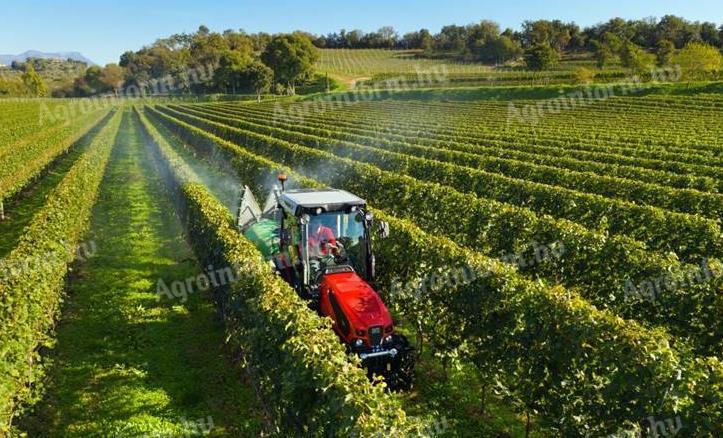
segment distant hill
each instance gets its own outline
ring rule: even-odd
[[[21,81],[22,75],[25,70],[28,63],[32,63],[36,72],[38,73],[48,86],[53,95],[60,90],[72,89],[74,80],[84,75],[88,67],[86,61],[63,58],[40,58],[32,56],[25,61],[19,61],[20,58],[10,61],[10,65],[0,67],[0,95],[4,94],[2,88],[7,88],[8,83],[17,83]]]
[[[79,52],[60,52],[52,53],[33,50],[29,50],[25,52],[17,55],[0,55],[0,65],[4,65],[9,66],[13,61],[24,62],[29,58],[54,59],[62,60],[71,59],[77,61],[85,62],[88,65],[96,65],[93,61],[87,58]]]

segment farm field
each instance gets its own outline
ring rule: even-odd
[[[719,174],[719,133],[715,125],[716,110],[707,111],[701,101],[719,105],[715,95],[685,100],[653,97],[612,100],[575,113],[577,124],[565,123],[562,113],[531,126],[516,124],[499,137],[485,131],[485,122],[499,125],[508,112],[508,106],[487,102],[430,104],[389,101],[360,103],[318,114],[290,106],[234,104],[170,105],[145,108],[148,116],[212,158],[220,148],[240,179],[259,188],[269,179],[269,171],[282,165],[304,185],[326,184],[359,193],[388,216],[397,240],[377,242],[384,273],[380,281],[390,290],[462,262],[484,266],[494,260],[505,260],[495,273],[511,282],[509,275],[523,283],[506,299],[479,296],[492,285],[462,285],[450,298],[449,284],[428,292],[426,304],[403,288],[386,296],[402,320],[416,321],[418,334],[439,354],[450,354],[460,346],[454,327],[467,326],[468,358],[482,373],[499,360],[517,362],[529,356],[531,348],[541,348],[538,358],[548,358],[538,367],[503,366],[493,374],[513,387],[526,379],[535,385],[553,365],[579,376],[575,358],[582,354],[597,367],[628,360],[626,371],[613,371],[614,379],[641,367],[702,367],[714,386],[720,348],[720,246]],[[643,139],[619,129],[611,136],[603,126],[648,126],[666,118],[680,120],[681,109],[712,128],[687,134],[666,131]],[[571,390],[568,384],[544,390],[546,399],[556,399],[543,407],[523,391],[509,395],[553,417],[569,407],[564,399],[592,383],[594,379]],[[536,321],[517,328],[523,332],[505,339],[474,338],[495,328],[499,337],[505,323],[480,321],[474,311]],[[529,157],[572,155],[565,164],[587,166],[580,169],[499,157],[486,153],[490,146],[515,151],[516,143]],[[645,289],[647,279],[672,277],[681,285],[651,298]],[[565,249],[538,264],[515,262],[521,258],[532,261],[536,244]],[[580,345],[560,354],[559,339],[571,340],[567,331],[581,334]],[[530,344],[524,330],[538,330],[541,323],[551,338]],[[625,174],[609,176],[608,168],[647,175],[651,180],[643,183]],[[621,332],[636,332],[635,341],[619,337]],[[559,311],[569,319],[564,329],[559,326]],[[638,351],[620,358],[613,352]],[[588,127],[584,141],[577,127]],[[554,424],[560,430],[577,426]],[[415,261],[400,261],[399,253]],[[605,333],[590,334],[593,326]],[[600,416],[598,409],[583,415]],[[554,342],[557,352],[545,350]]]
[[[0,433],[26,433],[30,436],[148,435],[169,436],[200,433],[210,425],[217,436],[258,436],[262,431],[289,434],[455,436],[604,436],[638,429],[648,417],[681,421],[690,437],[723,434],[723,236],[720,228],[723,209],[723,97],[710,92],[683,96],[655,94],[583,100],[568,109],[525,97],[501,100],[378,99],[308,102],[282,99],[268,102],[164,103],[140,100],[40,123],[38,102],[0,103],[0,193],[6,218],[0,222],[0,366],[9,372],[0,376]],[[414,388],[393,394],[371,383],[328,326],[269,266],[232,222],[245,184],[262,200],[278,173],[288,174],[290,187],[345,189],[367,200],[378,219],[389,222],[390,237],[374,239],[378,288],[400,327],[417,350]],[[232,283],[203,290],[160,292],[159,284],[183,283],[220,266],[243,266]]]
[[[614,63],[602,69],[598,69],[592,59],[571,56],[559,63],[554,69],[542,72],[529,71],[520,66],[494,66],[473,62],[462,62],[446,59],[435,59],[420,57],[420,50],[356,49],[322,49],[320,58],[316,65],[317,71],[321,74],[327,74],[347,85],[381,88],[396,87],[401,83],[408,88],[455,87],[533,85],[545,85],[569,83],[572,79],[574,69],[583,67],[595,72],[596,82],[604,82],[623,79],[626,74],[622,68]]]
[[[646,2],[586,5],[575,2],[452,2],[376,3],[232,1],[213,7],[203,2],[161,0],[149,8],[128,7],[128,2],[5,2],[0,30],[0,438],[296,438],[723,438],[723,9],[711,2]]]

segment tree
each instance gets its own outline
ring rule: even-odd
[[[715,47],[721,47],[721,39],[717,28],[716,27],[715,23],[709,22],[703,22],[700,27],[700,34],[701,40],[705,43]]]
[[[26,63],[26,70],[22,76],[22,80],[30,96],[37,97],[44,97],[48,95],[48,89],[42,78],[38,75],[33,66],[32,63]]]
[[[86,71],[84,76],[85,82],[91,89],[91,94],[99,91],[102,87],[100,80],[101,75],[102,71],[101,67],[97,66],[90,66]]]
[[[24,83],[20,79],[14,78],[9,78],[5,79],[0,74],[0,96],[15,97],[19,97],[27,94],[27,89]]]
[[[241,53],[244,56],[252,56],[254,51],[254,47],[252,39],[249,36],[242,32],[238,32],[231,30],[226,30],[223,34],[224,39],[226,40],[228,45],[230,49]]]
[[[628,68],[636,72],[642,72],[650,69],[654,62],[653,56],[647,53],[634,43],[628,41],[623,44],[620,54],[621,61],[624,67]]]
[[[220,56],[219,62],[219,66],[214,72],[214,83],[219,91],[224,91],[236,94],[237,90],[242,84],[242,73],[245,67],[250,61],[237,51],[227,50]]]
[[[568,50],[575,51],[581,51],[585,49],[587,42],[587,35],[580,30],[579,27],[576,26],[571,29],[570,40],[568,46]]]
[[[525,62],[528,68],[532,70],[546,70],[553,66],[558,62],[560,57],[559,53],[547,44],[538,44],[533,46],[525,51]]]
[[[243,82],[249,85],[256,94],[258,103],[261,101],[261,94],[269,90],[273,82],[273,71],[261,62],[253,62],[245,67],[242,73]]]
[[[466,47],[467,37],[467,30],[464,26],[448,25],[442,28],[439,34],[435,36],[435,50],[456,52],[459,53],[464,51]]]
[[[401,47],[407,49],[417,49],[428,50],[432,48],[434,41],[432,36],[429,30],[425,29],[421,29],[421,30],[413,32],[408,33],[404,35],[400,42]]]
[[[500,34],[500,30],[499,26],[496,22],[488,20],[483,20],[478,24],[469,26],[467,32],[467,40],[466,47],[469,52],[474,53],[478,53],[485,44],[497,38]]]
[[[396,46],[398,38],[398,34],[393,27],[389,26],[382,26],[377,32],[380,42],[382,48],[393,48]]]
[[[552,20],[552,33],[550,36],[550,45],[559,52],[561,52],[567,49],[572,39],[572,35],[579,31],[579,27],[573,23],[564,23],[560,20]]]
[[[610,32],[606,32],[602,37],[602,43],[609,48],[612,53],[616,55],[619,55],[622,49],[624,44],[623,40],[617,34]]]
[[[603,69],[606,65],[613,61],[615,57],[613,52],[609,46],[599,41],[593,41],[593,56],[596,61],[596,64],[599,69]]]
[[[553,33],[552,24],[549,20],[538,20],[532,21],[528,20],[523,22],[522,27],[522,41],[524,47],[531,47],[544,44],[548,44]]]
[[[295,86],[298,81],[311,77],[314,71],[314,64],[319,58],[319,52],[312,44],[309,38],[298,34],[284,34],[273,37],[269,43],[261,56],[262,61],[273,70],[276,81],[284,83],[287,87],[287,92],[292,95],[295,94]]]
[[[108,64],[103,68],[99,77],[99,81],[106,90],[111,90],[117,95],[117,91],[122,86],[125,76],[125,70],[116,64]]]
[[[629,40],[642,47],[652,49],[655,47],[657,41],[656,30],[657,21],[653,18],[646,18],[646,19],[631,21],[630,25],[633,31],[632,35]]]
[[[189,47],[190,51],[191,64],[195,67],[215,67],[219,65],[220,59],[223,54],[230,49],[229,43],[221,34],[209,31],[205,26],[201,26],[198,31],[193,37]]]
[[[429,30],[425,28],[419,31],[419,48],[426,51],[432,49],[434,42],[433,36]]]
[[[665,66],[669,64],[671,60],[675,50],[675,46],[671,41],[667,40],[660,40],[657,44],[655,53],[658,66]]]
[[[515,41],[506,36],[501,36],[488,40],[481,48],[479,54],[481,60],[485,62],[503,63],[507,61],[519,58],[523,53],[521,46]]]
[[[719,49],[703,43],[693,42],[687,45],[677,54],[673,58],[673,63],[679,65],[685,77],[689,79],[699,79],[707,77],[716,72],[721,70],[723,63]]]
[[[682,18],[672,15],[665,15],[658,24],[657,31],[658,39],[666,39],[671,41],[675,44],[676,48],[682,48],[689,42],[691,37],[695,35],[695,32],[690,29],[691,24]]]

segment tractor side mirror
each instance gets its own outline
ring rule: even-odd
[[[390,234],[390,230],[389,223],[385,221],[379,221],[377,231],[380,238],[384,239],[388,238]]]

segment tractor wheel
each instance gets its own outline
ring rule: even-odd
[[[385,377],[389,389],[393,391],[404,391],[409,390],[413,387],[414,367],[415,363],[414,361],[413,348],[410,346],[406,337],[399,335],[395,335],[394,346],[399,352],[392,363],[392,368]]]

